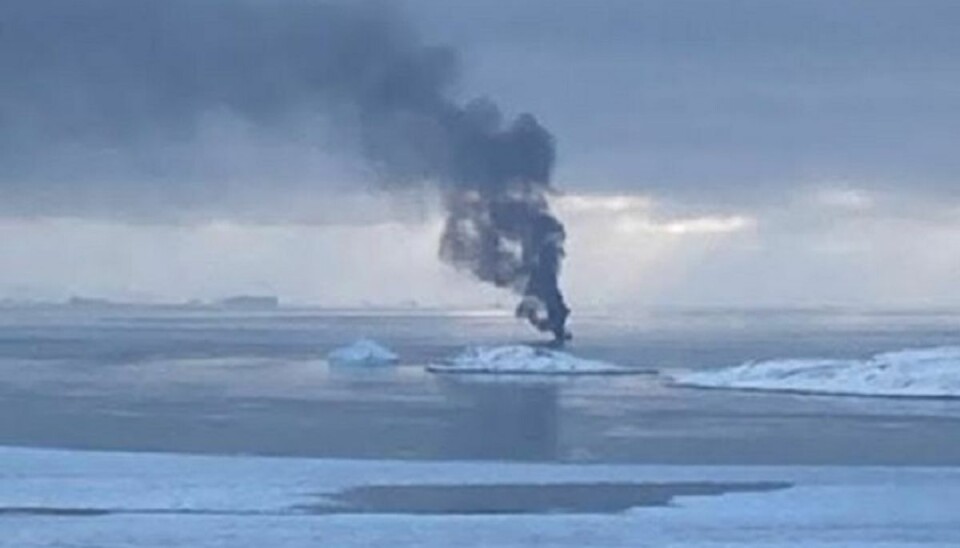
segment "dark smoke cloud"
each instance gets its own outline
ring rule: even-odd
[[[335,141],[353,142],[384,185],[407,188],[431,181],[439,186],[449,213],[439,252],[443,259],[483,280],[525,295],[517,313],[539,328],[564,339],[567,310],[557,284],[563,250],[564,228],[550,212],[547,200],[555,154],[553,136],[528,113],[507,121],[494,102],[484,99],[463,103],[454,97],[459,65],[452,49],[425,45],[386,3],[326,3],[292,0],[6,0],[0,7],[0,189],[14,194],[51,185],[101,185],[124,193],[133,184],[142,195],[157,196],[182,192],[184,183],[208,186],[206,192],[186,195],[217,196],[221,180],[243,175],[229,169],[225,177],[212,176],[189,150],[212,113],[236,117],[270,142],[296,141],[319,146]]]

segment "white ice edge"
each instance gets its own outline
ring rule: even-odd
[[[600,375],[627,374],[644,372],[601,361],[580,358],[564,352],[547,348],[522,345],[509,345],[492,347],[483,346],[469,347],[445,363],[427,365],[428,371],[439,373],[464,374],[556,375]]]
[[[678,372],[667,375],[671,382],[675,385],[703,388],[792,392],[816,394],[883,397],[934,398],[960,398],[960,347],[937,347],[883,353],[861,360],[811,359],[791,359],[750,362],[738,366],[719,369]]]

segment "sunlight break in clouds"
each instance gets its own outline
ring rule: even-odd
[[[657,201],[642,195],[581,193],[554,197],[557,213],[569,227],[564,286],[573,301],[583,306],[707,305],[873,304],[880,305],[950,305],[960,261],[950,250],[960,248],[960,223],[955,220],[953,205],[907,204],[861,211],[844,207],[827,207],[813,199],[795,200],[776,210],[668,215]],[[5,219],[0,222],[0,298],[60,300],[76,295],[157,302],[215,299],[237,293],[272,293],[289,303],[341,306],[410,304],[481,307],[510,304],[511,296],[479,285],[437,260],[435,242],[442,229],[441,217],[429,208],[413,216],[374,197],[349,200],[357,214],[299,222],[263,223],[225,219],[181,224],[155,224],[68,218]],[[367,203],[386,217],[363,215]]]
[[[286,223],[261,224],[224,219],[182,224],[143,224],[63,218],[8,219],[0,223],[0,297],[62,300],[72,295],[89,295],[125,300],[176,302],[192,299],[214,299],[237,293],[268,293],[280,295],[286,302],[347,306],[367,304],[395,305],[413,302],[430,305],[477,306],[509,303],[510,295],[493,289],[480,290],[470,279],[436,260],[435,240],[442,230],[442,220],[438,214],[426,212],[420,221],[384,219],[380,222]],[[656,220],[656,206],[645,196],[577,194],[556,199],[557,209],[571,228],[571,258],[565,266],[570,290],[591,301],[617,301],[658,286],[659,270],[681,257],[687,257],[703,238],[746,230],[751,224],[738,218],[679,218]],[[375,196],[349,202],[383,209],[383,202]],[[623,223],[633,223],[646,229],[623,231]]]
[[[574,219],[590,216],[595,217],[593,222],[607,222],[617,230],[626,234],[646,233],[676,235],[699,234],[719,234],[736,232],[753,228],[756,223],[755,219],[744,215],[675,217],[665,219],[658,215],[658,207],[653,199],[646,196],[623,194],[571,194],[559,197],[555,201],[556,208],[561,215]]]

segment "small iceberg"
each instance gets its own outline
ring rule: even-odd
[[[370,339],[360,339],[351,344],[331,351],[327,356],[328,362],[334,365],[392,365],[399,362],[399,356],[388,348]]]
[[[878,354],[865,360],[794,359],[751,362],[738,366],[716,370],[694,371],[673,374],[669,377],[674,385],[704,388],[776,391],[833,395],[927,398],[960,398],[960,347],[941,347],[937,348],[907,350]]]
[[[552,349],[519,345],[493,347],[471,347],[443,364],[432,364],[427,366],[428,371],[437,373],[474,374],[521,374],[544,375],[595,375],[630,374],[646,372],[599,361],[578,358],[570,354]]]

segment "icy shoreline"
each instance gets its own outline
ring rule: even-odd
[[[873,397],[930,398],[960,398],[960,347],[940,347],[936,348],[906,350],[879,354],[864,360],[797,359],[750,362],[738,366],[716,370],[675,373],[667,377],[673,385],[701,388],[745,390]]]

